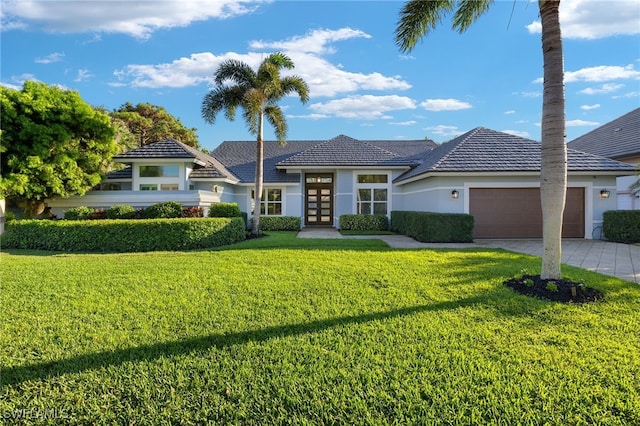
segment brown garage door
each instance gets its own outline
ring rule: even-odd
[[[540,203],[540,188],[470,188],[469,210],[475,221],[474,238],[542,238],[542,213]],[[584,188],[568,188],[566,205],[563,220],[563,238],[584,238]]]

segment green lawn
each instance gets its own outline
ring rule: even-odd
[[[379,240],[326,240],[296,239],[292,233],[273,233],[268,237],[213,251],[118,254],[52,254],[44,252],[9,251],[1,254],[0,363],[2,367],[0,413],[7,424],[15,421],[72,424],[464,424],[640,425],[640,286],[572,267],[563,269],[566,277],[604,291],[606,300],[588,305],[565,305],[520,296],[501,284],[506,278],[539,271],[539,258],[496,250],[392,250]]]

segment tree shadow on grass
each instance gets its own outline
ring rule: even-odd
[[[441,302],[401,308],[388,311],[318,320],[305,323],[273,326],[261,329],[224,334],[215,334],[187,339],[133,347],[122,349],[75,356],[70,358],[15,367],[3,368],[0,377],[0,385],[3,387],[15,385],[30,380],[42,380],[67,374],[74,374],[111,366],[117,366],[127,362],[153,361],[160,358],[205,351],[211,348],[223,348],[253,342],[263,342],[271,339],[315,333],[335,328],[397,318],[432,311],[452,310],[466,306],[487,303],[487,295],[481,295],[459,300]]]

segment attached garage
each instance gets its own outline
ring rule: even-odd
[[[469,212],[475,218],[474,238],[542,238],[542,212],[540,204],[540,188],[470,188],[469,197]],[[585,195],[584,188],[573,187],[567,189],[566,205],[563,220],[563,238],[584,238],[585,232]]]

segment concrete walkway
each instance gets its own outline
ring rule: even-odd
[[[573,239],[565,239],[562,246],[562,262],[566,264],[612,276],[640,284],[640,246],[616,243],[597,240]],[[404,235],[343,236],[334,228],[305,228],[298,233],[298,238],[338,238],[381,239],[393,248],[415,249],[424,248],[475,248],[482,247],[499,248],[511,251],[537,256],[542,256],[542,240],[477,240],[473,243],[422,243]]]

